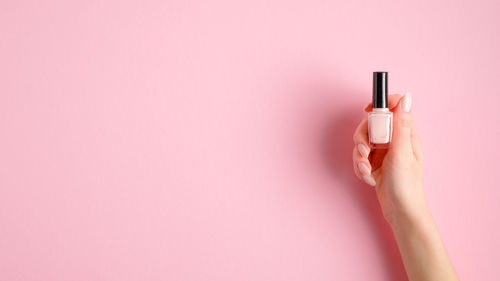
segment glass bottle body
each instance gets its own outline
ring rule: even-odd
[[[387,108],[373,108],[373,111],[368,113],[368,127],[370,147],[376,149],[386,149],[390,147],[392,137],[393,125],[393,113]]]

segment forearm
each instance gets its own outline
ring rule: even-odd
[[[390,223],[398,245],[410,281],[434,280],[438,281],[459,280],[456,274],[439,235],[438,230],[430,213],[427,209],[414,218],[402,217],[395,218]]]

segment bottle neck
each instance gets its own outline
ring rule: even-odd
[[[389,109],[387,108],[374,108],[373,107],[372,112],[389,112]]]

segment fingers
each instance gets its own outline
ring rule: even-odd
[[[400,99],[401,99],[401,95],[397,94],[392,94],[394,95],[389,95],[388,100],[388,105],[390,110],[392,111],[398,104]],[[370,103],[363,109],[367,112],[373,111],[372,110],[372,103]]]
[[[420,136],[416,127],[415,123],[413,121],[412,134],[411,138],[412,140],[412,146],[415,158],[419,161],[423,161],[423,155],[421,145],[421,141]]]
[[[372,186],[375,186],[376,184],[374,177],[371,174],[372,168],[370,163],[368,159],[363,156],[361,151],[360,151],[358,146],[355,146],[353,150],[353,168],[355,173],[357,177],[366,183]]]
[[[423,155],[421,145],[420,135],[419,134],[415,123],[412,118],[411,127],[411,142],[414,155],[417,160],[422,161],[423,159]],[[410,98],[409,103],[409,110],[411,113],[411,106],[412,102],[411,95],[409,92],[408,94]]]
[[[400,99],[397,105],[394,109],[394,127],[392,143],[392,148],[396,153],[396,155],[403,157],[413,156],[414,152],[413,143],[416,142],[420,142],[417,140],[413,140],[411,135],[415,136],[416,132],[415,127],[411,113],[412,97],[410,93],[407,93]]]
[[[354,133],[353,138],[355,145],[353,152],[353,166],[355,173],[359,179],[364,181],[370,185],[375,186],[376,182],[371,174],[372,167],[368,159],[370,151],[368,140],[368,124],[367,119],[364,119],[358,126]]]
[[[368,157],[370,150],[369,151],[368,131],[368,120],[365,118],[358,126],[355,131],[353,136],[353,140],[356,145],[359,144],[363,144],[365,145],[367,149],[366,158]]]
[[[395,152],[396,157],[408,158],[410,157],[422,161],[422,154],[420,138],[411,114],[412,100],[412,94],[408,93],[403,96],[399,95],[389,95],[389,107],[393,114],[393,133],[391,151]],[[366,118],[358,126],[353,136],[355,146],[353,150],[353,166],[356,176],[370,185],[375,186],[376,182],[372,174],[373,167],[369,161],[370,151],[368,131],[368,123]],[[364,110],[371,111],[372,107],[370,103]]]
[[[399,108],[395,111],[402,111],[402,117],[403,115],[402,121],[405,126],[409,128],[410,132],[410,137],[409,135],[412,151],[414,156],[417,160],[422,161],[423,159],[421,144],[420,137],[411,113],[412,103],[412,96],[410,93],[406,93],[401,100]]]

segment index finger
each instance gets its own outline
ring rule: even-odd
[[[367,118],[364,118],[358,126],[355,131],[353,135],[353,140],[356,145],[360,151],[360,154],[366,154],[364,157],[368,157],[368,156],[370,149],[368,137],[368,122]],[[364,146],[365,148],[366,149],[361,149],[359,146],[360,144]],[[364,150],[364,153],[361,151],[362,150]]]

